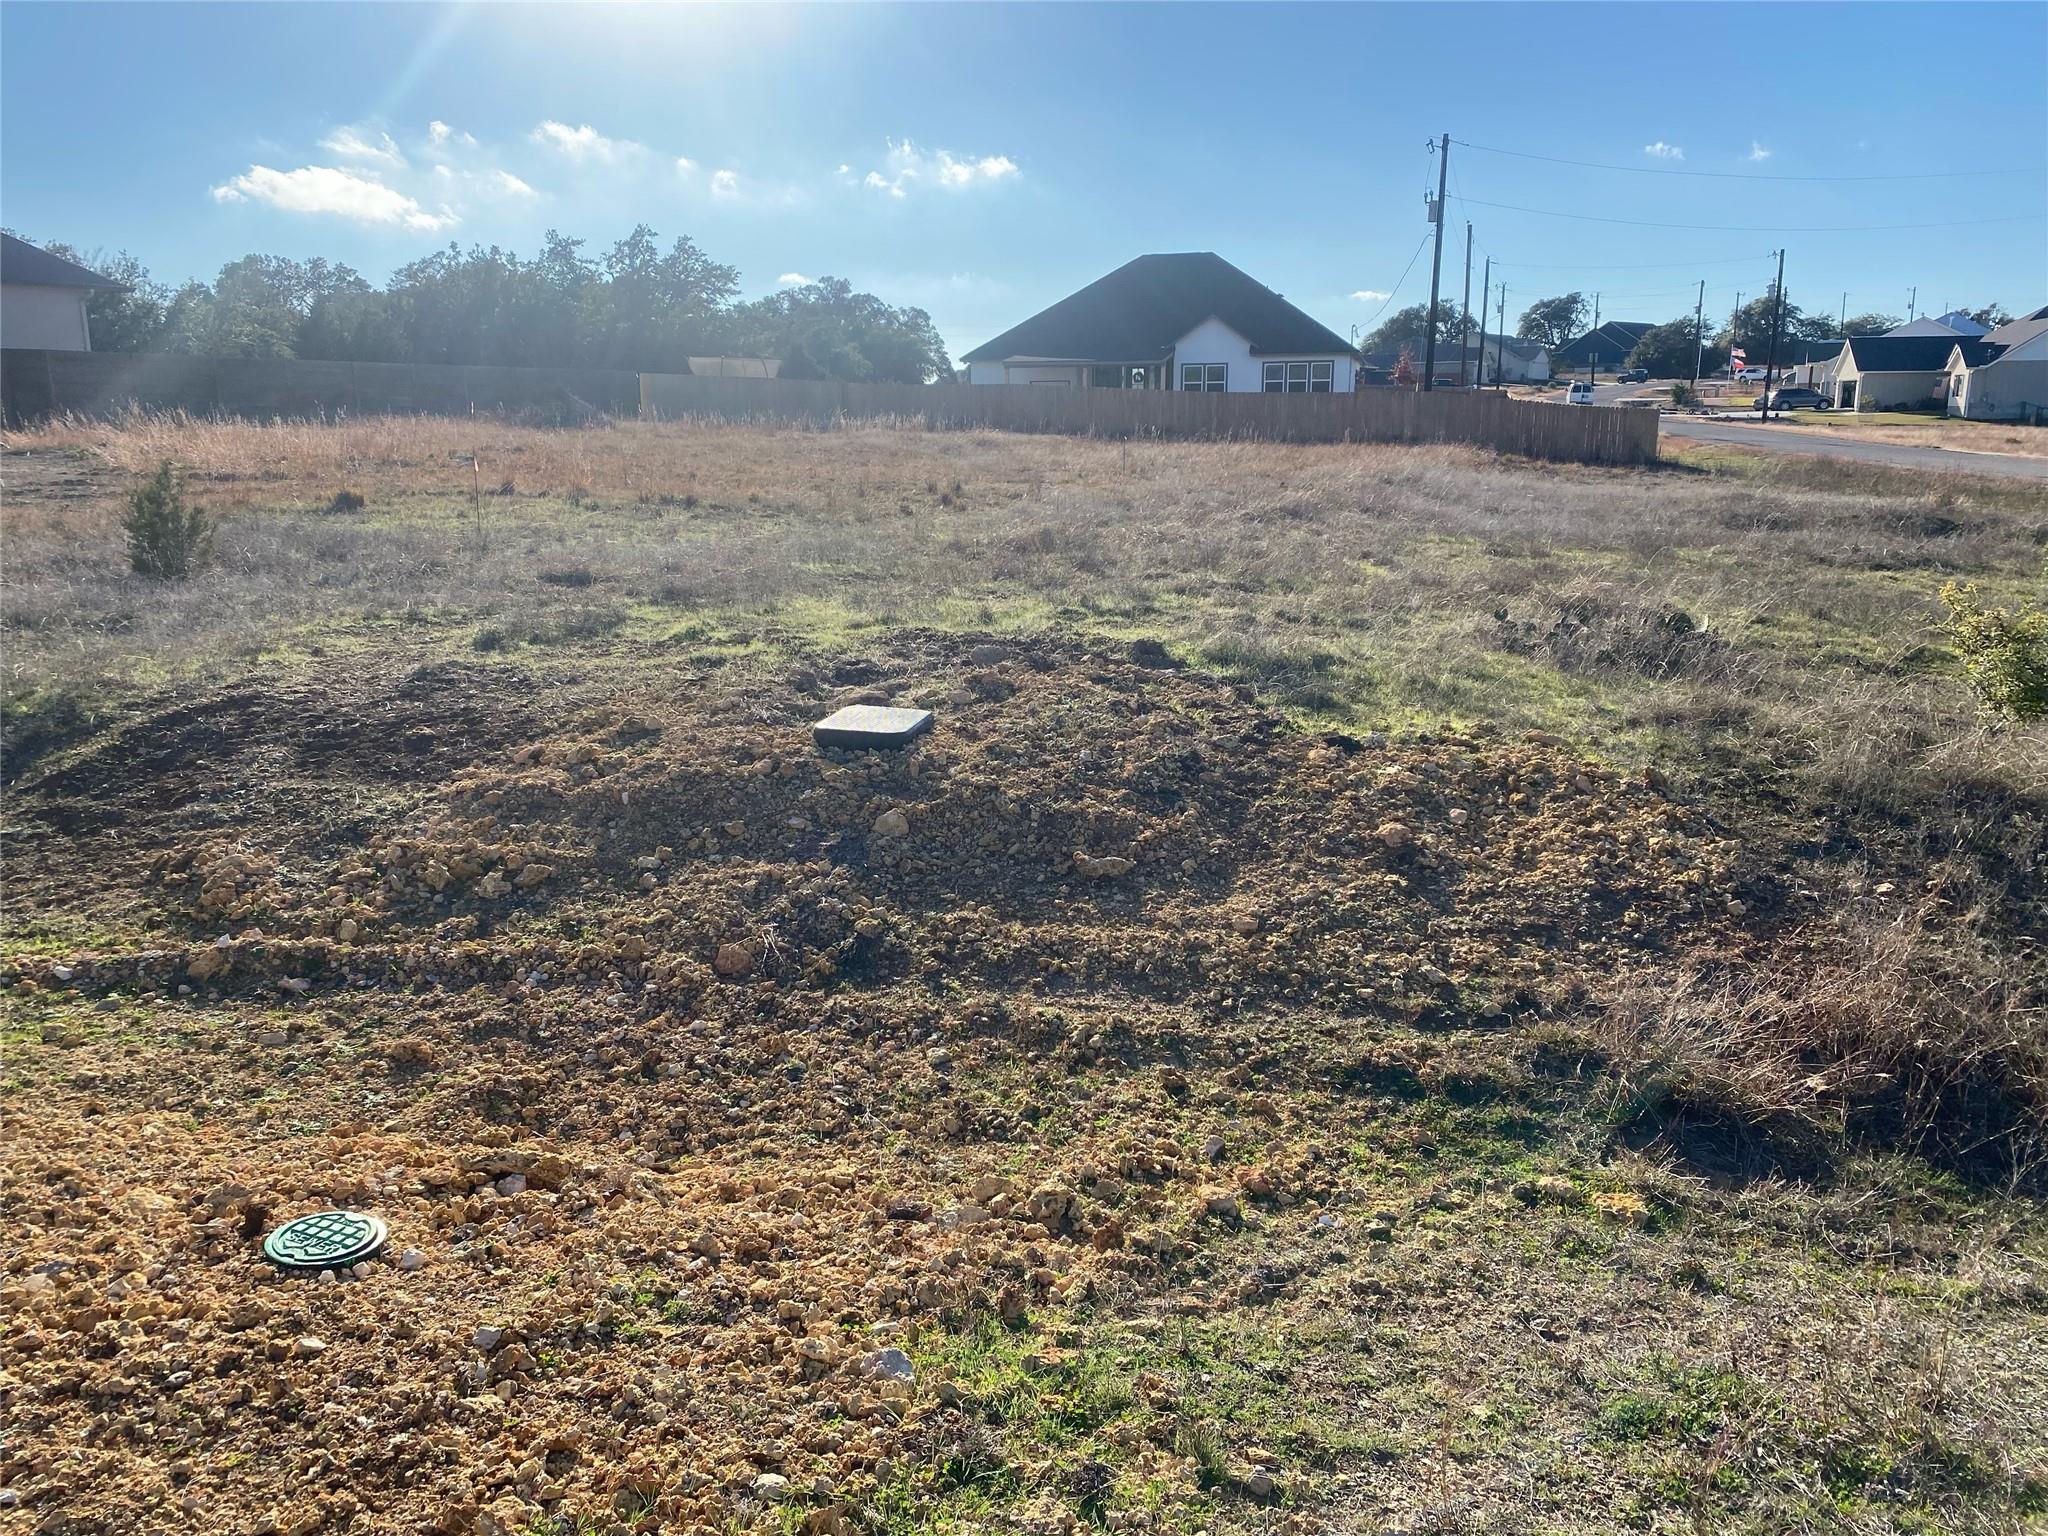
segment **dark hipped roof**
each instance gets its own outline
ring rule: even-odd
[[[12,235],[0,231],[0,281],[28,285],[69,288],[118,288],[122,285],[67,259],[54,255]]]
[[[1164,359],[1182,337],[1213,316],[1244,337],[1255,353],[1356,354],[1344,339],[1212,252],[1142,255],[966,354],[962,362],[1036,358],[1108,363],[1139,363]]]
[[[1859,336],[1846,339],[1845,350],[1859,372],[1902,372],[1944,370],[1959,337],[1949,334],[1924,336]]]

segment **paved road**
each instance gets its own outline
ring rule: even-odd
[[[1670,436],[1794,454],[1814,455],[1903,468],[2048,482],[2048,458],[1879,442],[1822,434],[1807,426],[1772,427],[1667,414],[1660,430]]]

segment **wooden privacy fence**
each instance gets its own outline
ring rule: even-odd
[[[316,418],[337,414],[467,414],[470,409],[529,411],[555,420],[576,420],[596,412],[631,415],[639,408],[639,375],[631,371],[341,362],[289,359],[220,359],[171,354],[137,354],[7,349],[0,352],[0,401],[10,422],[57,414],[106,415],[131,407],[217,416]]]
[[[922,386],[783,380],[766,381],[642,374],[640,402],[643,420],[700,418],[829,426],[842,421],[887,418],[939,429],[987,429],[1084,435],[1312,442],[1456,442],[1552,460],[1614,464],[1652,463],[1658,454],[1658,417],[1655,411],[1545,404],[1480,392],[1368,390],[1352,394],[1262,394],[1059,388],[1040,385]]]
[[[0,352],[0,406],[9,422],[63,413],[103,416],[132,406],[213,416],[316,418],[338,414],[465,414],[473,409],[530,413],[546,421],[578,421],[596,412],[655,420],[696,418],[830,427],[851,420],[897,420],[937,429],[985,429],[1121,437],[1236,439],[1293,442],[1453,442],[1552,460],[1612,464],[1652,463],[1659,453],[1656,411],[1552,405],[1481,392],[1368,390],[1353,394],[1188,393],[1014,385],[908,385],[706,377],[602,370],[361,363],[6,349]]]

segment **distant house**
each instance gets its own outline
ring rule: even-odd
[[[1836,364],[1845,343],[1839,338],[1809,342],[1801,341],[1788,344],[1781,359],[1782,372],[1781,383],[1787,386],[1810,386],[1832,397]]]
[[[1546,383],[1552,376],[1552,354],[1539,342],[1518,338],[1489,335],[1483,348],[1483,378],[1477,361],[1482,351],[1474,338],[1475,378],[1487,383]]]
[[[1550,352],[1550,367],[1561,375],[1585,369],[1590,362],[1594,367],[1619,368],[1644,334],[1655,328],[1652,323],[1609,321]]]
[[[67,259],[51,254],[9,234],[0,233],[0,347],[74,351],[90,351],[87,301],[95,290],[117,289],[122,285]]]
[[[1436,350],[1436,376],[1455,384],[1461,379],[1473,384],[1546,382],[1550,377],[1550,352],[1539,342],[1487,333],[1482,350],[1480,332],[1470,332],[1462,351],[1458,341],[1440,341]],[[1361,365],[1390,372],[1397,367],[1400,353],[1405,350],[1418,377],[1426,354],[1425,340],[1420,337],[1361,356]]]
[[[1945,391],[1950,357],[1959,338],[1952,331],[1936,334],[1863,336],[1847,338],[1834,367],[1834,402],[1837,409],[1861,411],[1925,407],[1939,402]]]
[[[1990,329],[1974,319],[1966,312],[1958,310],[1936,317],[1920,317],[1895,327],[1883,334],[1890,336],[1920,336],[1981,337]]]
[[[1212,252],[1142,255],[964,355],[971,384],[1027,384],[1053,387],[1162,389],[1213,392],[1325,393],[1353,391],[1358,353],[1340,336]]]
[[[1971,419],[2039,422],[2048,417],[2048,306],[1995,328],[1980,337],[1953,338],[1946,370],[1946,413]]]

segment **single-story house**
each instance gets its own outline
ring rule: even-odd
[[[49,253],[12,235],[0,231],[0,347],[74,351],[90,351],[87,301],[95,290],[117,289],[122,285],[65,258]]]
[[[1947,413],[1972,419],[2039,422],[2048,417],[2048,306],[1995,328],[1983,336],[1954,339],[1947,367]]]
[[[1840,337],[1831,340],[1808,342],[1794,342],[1786,346],[1780,360],[1780,376],[1778,382],[1784,386],[1802,386],[1814,388],[1832,397],[1836,364],[1844,344]]]
[[[1571,374],[1585,369],[1590,361],[1594,367],[1620,368],[1643,335],[1654,328],[1653,323],[1609,321],[1552,351],[1549,366],[1559,374]]]
[[[1028,384],[1054,387],[1172,389],[1212,392],[1352,392],[1358,353],[1340,336],[1212,252],[1142,255],[962,356],[969,384]]]
[[[1949,358],[1959,338],[1951,332],[1938,335],[1862,336],[1847,338],[1835,366],[1834,404],[1838,409],[1862,411],[1925,407],[1939,402],[1946,388]]]
[[[1474,376],[1487,383],[1542,383],[1551,379],[1551,353],[1540,342],[1490,334],[1485,339],[1483,350],[1483,371],[1475,361]],[[1482,353],[1475,338],[1475,354]]]

